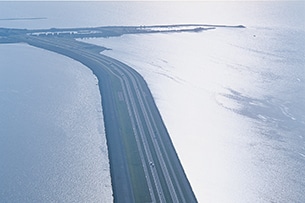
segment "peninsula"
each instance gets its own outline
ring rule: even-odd
[[[24,43],[64,55],[80,62],[92,70],[98,79],[99,87],[102,97],[102,103],[104,118],[104,122],[109,153],[110,167],[114,201],[127,203],[132,202],[180,202],[191,203],[197,201],[177,155],[169,135],[150,91],[142,76],[137,73],[134,69],[119,61],[101,54],[106,48],[78,41],[74,38],[97,37],[112,37],[127,34],[138,34],[168,32],[196,32],[220,27],[243,28],[243,26],[233,26],[199,25],[190,24],[188,25],[137,26],[100,27],[96,28],[43,29],[37,30],[18,29],[0,28],[0,43]]]

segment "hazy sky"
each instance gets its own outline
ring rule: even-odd
[[[262,1],[277,1],[275,2],[282,1],[296,1],[294,0],[259,0]],[[230,1],[234,2],[239,1],[243,2],[244,1],[253,1],[251,0],[221,0],[224,1]],[[68,1],[93,1],[91,0],[65,0]],[[136,1],[134,0],[110,0],[113,1]],[[194,1],[208,2],[210,1],[198,0],[191,0]],[[142,1],[160,1],[158,0],[139,0]],[[97,1],[110,1],[108,0],[94,0]],[[165,1],[178,1],[176,0],[162,0]],[[60,1],[58,0],[47,0],[50,1]],[[18,0],[21,1],[30,1],[28,0]],[[44,0],[35,0],[38,1],[46,1]],[[5,0],[0,0],[0,2],[3,1],[7,1]],[[190,1],[188,0],[181,0],[184,1]],[[305,0],[301,0],[299,1],[303,1]]]

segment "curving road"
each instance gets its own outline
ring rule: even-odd
[[[99,86],[102,96],[102,102],[106,133],[110,162],[112,183],[115,202],[172,202],[176,203],[181,202],[191,203],[197,201],[185,174],[155,103],[146,83],[142,77],[136,71],[124,64],[112,58],[99,54],[98,49],[93,49],[91,45],[70,38],[56,37],[46,37],[26,35],[18,35],[14,37],[18,41],[25,42],[31,45],[59,53],[74,59],[89,67],[97,77],[99,81]]]

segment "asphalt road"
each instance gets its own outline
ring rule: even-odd
[[[67,38],[30,36],[17,36],[19,40],[34,46],[56,52],[74,59],[89,67],[97,77],[99,81],[99,86],[102,96],[102,102],[108,148],[110,161],[112,185],[113,189],[115,202],[122,202],[126,203],[131,202],[184,202],[188,203],[197,202],[194,194],[185,174],[165,126],[149,89],[141,75],[125,64],[112,58],[99,54],[99,51],[88,44]]]

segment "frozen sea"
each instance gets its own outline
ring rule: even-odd
[[[243,24],[245,29],[219,28],[198,33],[132,35],[103,39],[81,39],[112,49],[103,53],[125,62],[142,74],[150,87],[188,177],[199,202],[305,202],[305,60],[305,2],[294,2],[90,2],[0,2],[0,27],[35,28],[66,27],[81,27],[109,25],[138,25],[196,23],[236,25]],[[24,45],[0,45],[1,71],[5,71],[6,75],[1,72],[0,91],[1,104],[0,108],[1,142],[1,162],[8,163],[8,167],[1,165],[0,197],[7,197],[12,201],[32,195],[33,200],[52,201],[55,196],[60,202],[72,198],[101,198],[106,202],[111,201],[111,190],[109,186],[109,174],[100,174],[105,168],[104,162],[94,160],[107,157],[101,117],[99,96],[95,77],[85,67],[64,57]],[[59,181],[65,181],[61,188],[52,188]],[[38,54],[56,56],[53,61]],[[23,187],[22,183],[32,181],[32,187]],[[83,120],[88,122],[85,129],[80,124]],[[71,191],[71,185],[79,187],[77,191]],[[46,177],[53,177],[53,181],[46,181]],[[84,195],[74,197],[71,192]],[[81,116],[77,114],[77,109],[82,109]],[[86,183],[91,189],[81,187]],[[43,195],[38,195],[34,190],[39,190]],[[20,51],[19,60],[14,60]],[[96,203],[101,199],[90,199]],[[88,119],[80,118],[86,114]],[[68,167],[70,163],[77,168]],[[82,166],[90,164],[89,169]],[[44,138],[38,137],[43,132]],[[32,55],[32,60],[26,62]]]
[[[200,202],[303,202],[305,197],[304,193],[305,185],[305,119],[304,115],[305,87],[304,53],[305,43],[302,30],[291,35],[291,29],[277,28],[281,36],[276,36],[273,29],[250,27],[246,29],[218,29],[201,33],[134,35],[127,35],[120,38],[98,39],[88,39],[84,41],[105,46],[113,50],[103,53],[125,62],[142,74],[148,83],[150,87],[189,179]],[[282,43],[278,43],[279,38],[286,39]]]

